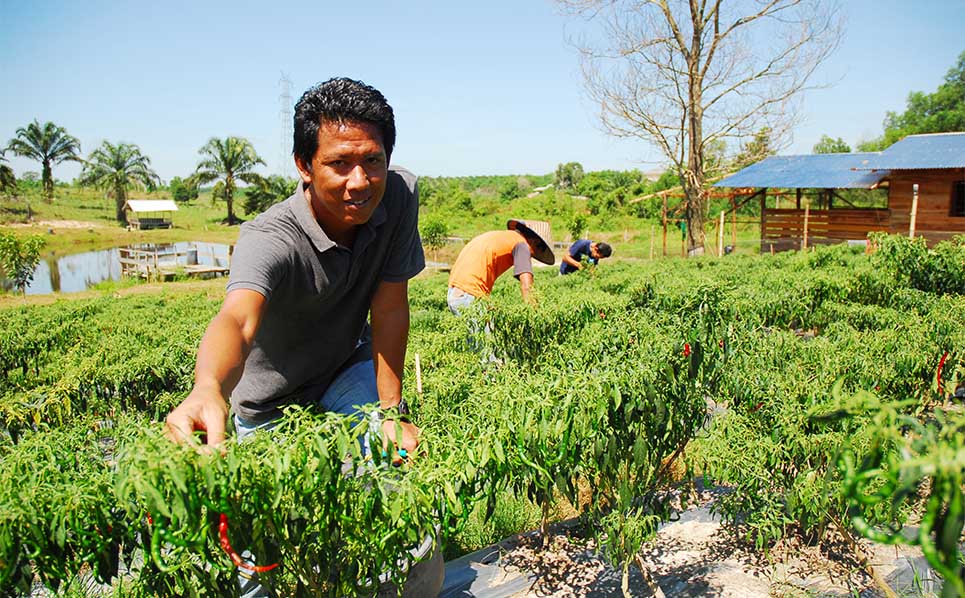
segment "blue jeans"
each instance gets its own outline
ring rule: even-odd
[[[346,415],[357,415],[361,420],[361,413],[355,407],[379,402],[373,361],[367,360],[352,365],[338,374],[319,399],[313,402],[325,411]],[[257,430],[271,430],[280,423],[280,417],[260,424],[249,423],[235,414],[234,421],[238,440],[242,440]],[[363,456],[369,454],[369,435],[365,434],[361,439],[362,443]]]
[[[461,315],[461,311],[468,307],[476,298],[472,295],[455,287],[449,287],[447,297],[447,302],[451,312],[457,316]]]

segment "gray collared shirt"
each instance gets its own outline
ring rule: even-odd
[[[247,422],[260,423],[277,416],[283,405],[305,402],[330,384],[336,373],[350,360],[365,330],[372,298],[380,281],[402,282],[418,274],[425,267],[424,256],[418,229],[417,177],[407,170],[392,167],[389,172],[385,194],[368,222],[361,226],[351,249],[336,244],[327,236],[315,219],[300,184],[294,195],[243,225],[232,259],[227,290],[246,289],[260,292],[269,302],[240,380],[231,397],[233,411]]]

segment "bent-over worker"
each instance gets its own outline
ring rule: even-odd
[[[522,299],[531,301],[530,291],[533,285],[532,257],[550,266],[555,263],[549,223],[540,221],[510,219],[507,223],[507,230],[486,232],[472,239],[461,251],[451,269],[447,300],[450,310],[457,315],[476,299],[490,294],[498,277],[512,267],[514,276],[519,280]]]

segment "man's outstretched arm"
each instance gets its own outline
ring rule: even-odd
[[[371,319],[373,359],[380,405],[384,409],[396,407],[402,399],[402,383],[404,362],[409,330],[409,310],[407,290],[407,281],[397,282],[382,281],[373,296],[371,307]],[[391,441],[395,441],[400,448],[405,448],[411,455],[418,443],[419,428],[409,423],[401,423],[403,435],[401,442],[395,438],[395,425],[387,421],[382,428]]]
[[[229,291],[220,310],[208,326],[199,347],[195,371],[195,381],[192,391],[166,418],[167,435],[174,441],[187,442],[196,431],[205,431],[207,445],[218,445],[224,441],[228,409],[227,399],[241,377],[246,359],[261,321],[267,302],[264,296],[255,291],[244,289]]]

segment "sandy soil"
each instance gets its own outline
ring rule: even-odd
[[[699,504],[683,512],[679,521],[665,524],[641,556],[653,583],[647,583],[637,567],[630,568],[629,589],[632,596],[752,598],[781,597],[835,598],[887,596],[844,541],[831,540],[819,546],[807,546],[798,541],[781,542],[765,554],[742,542],[711,513],[714,497],[709,492]],[[510,538],[486,551],[480,551],[478,559],[464,557],[463,576],[455,574],[459,563],[447,565],[447,583],[441,596],[530,598],[551,596],[600,597],[621,596],[621,574],[599,558],[594,540],[582,536],[573,522],[557,526],[547,549],[540,549],[540,538],[533,532]],[[940,586],[917,549],[878,545],[862,540],[859,547],[868,555],[877,575],[903,598],[936,596]],[[459,578],[469,579],[458,586]]]
[[[94,222],[70,220],[39,220],[26,223],[12,223],[5,225],[14,228],[26,228],[81,229],[104,228],[105,224]]]

